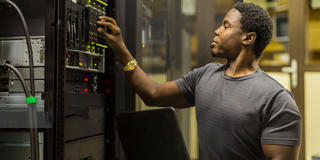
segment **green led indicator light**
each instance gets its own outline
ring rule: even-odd
[[[26,100],[26,104],[36,104],[37,100],[36,97],[30,96],[31,97],[27,97]]]
[[[100,47],[107,48],[109,47],[107,45],[97,44],[99,43],[95,44]]]
[[[107,6],[109,5],[101,0],[97,0],[97,2],[98,2],[105,6]]]

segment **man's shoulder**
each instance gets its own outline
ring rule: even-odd
[[[182,77],[183,78],[178,79],[178,82],[182,81],[180,80],[185,80],[193,82],[198,82],[205,77],[209,77],[207,76],[210,75],[215,74],[219,69],[220,71],[222,67],[223,68],[224,65],[219,63],[213,62],[197,68],[195,68],[187,74]]]
[[[260,79],[256,82],[260,83],[261,86],[263,86],[267,87],[271,89],[275,89],[277,90],[282,89],[284,88],[282,84],[278,82],[278,81],[268,74],[261,70],[261,74],[259,74],[258,78]]]
[[[280,92],[282,92],[286,94],[289,94],[292,98],[292,95],[290,91],[286,88],[278,81],[274,78],[268,74],[261,70],[261,72],[255,81],[254,80],[255,86],[256,84],[261,92],[270,96],[272,96]]]

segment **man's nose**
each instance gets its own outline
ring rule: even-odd
[[[219,36],[220,31],[219,28],[221,27],[217,28],[218,29],[214,30],[214,34],[215,36]]]

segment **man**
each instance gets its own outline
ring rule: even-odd
[[[126,47],[122,39],[120,30],[114,19],[107,17],[101,17],[97,23],[110,29],[111,33],[105,32],[102,28],[98,28],[98,32],[106,36],[111,46],[119,56],[127,77],[132,86],[147,105],[160,106],[189,107],[195,105],[196,109],[200,152],[201,159],[206,160],[263,160],[267,159],[278,160],[296,160],[298,155],[300,140],[300,115],[291,93],[270,77],[259,68],[258,59],[272,37],[272,23],[267,11],[251,3],[237,3],[226,15],[220,27],[214,31],[214,36],[211,45],[212,56],[228,59],[228,63],[224,65],[216,63],[210,63],[203,67],[194,70],[178,80],[159,84],[151,80],[137,64]]]

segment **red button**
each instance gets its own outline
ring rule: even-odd
[[[86,88],[83,90],[86,92],[88,92],[88,89]]]

